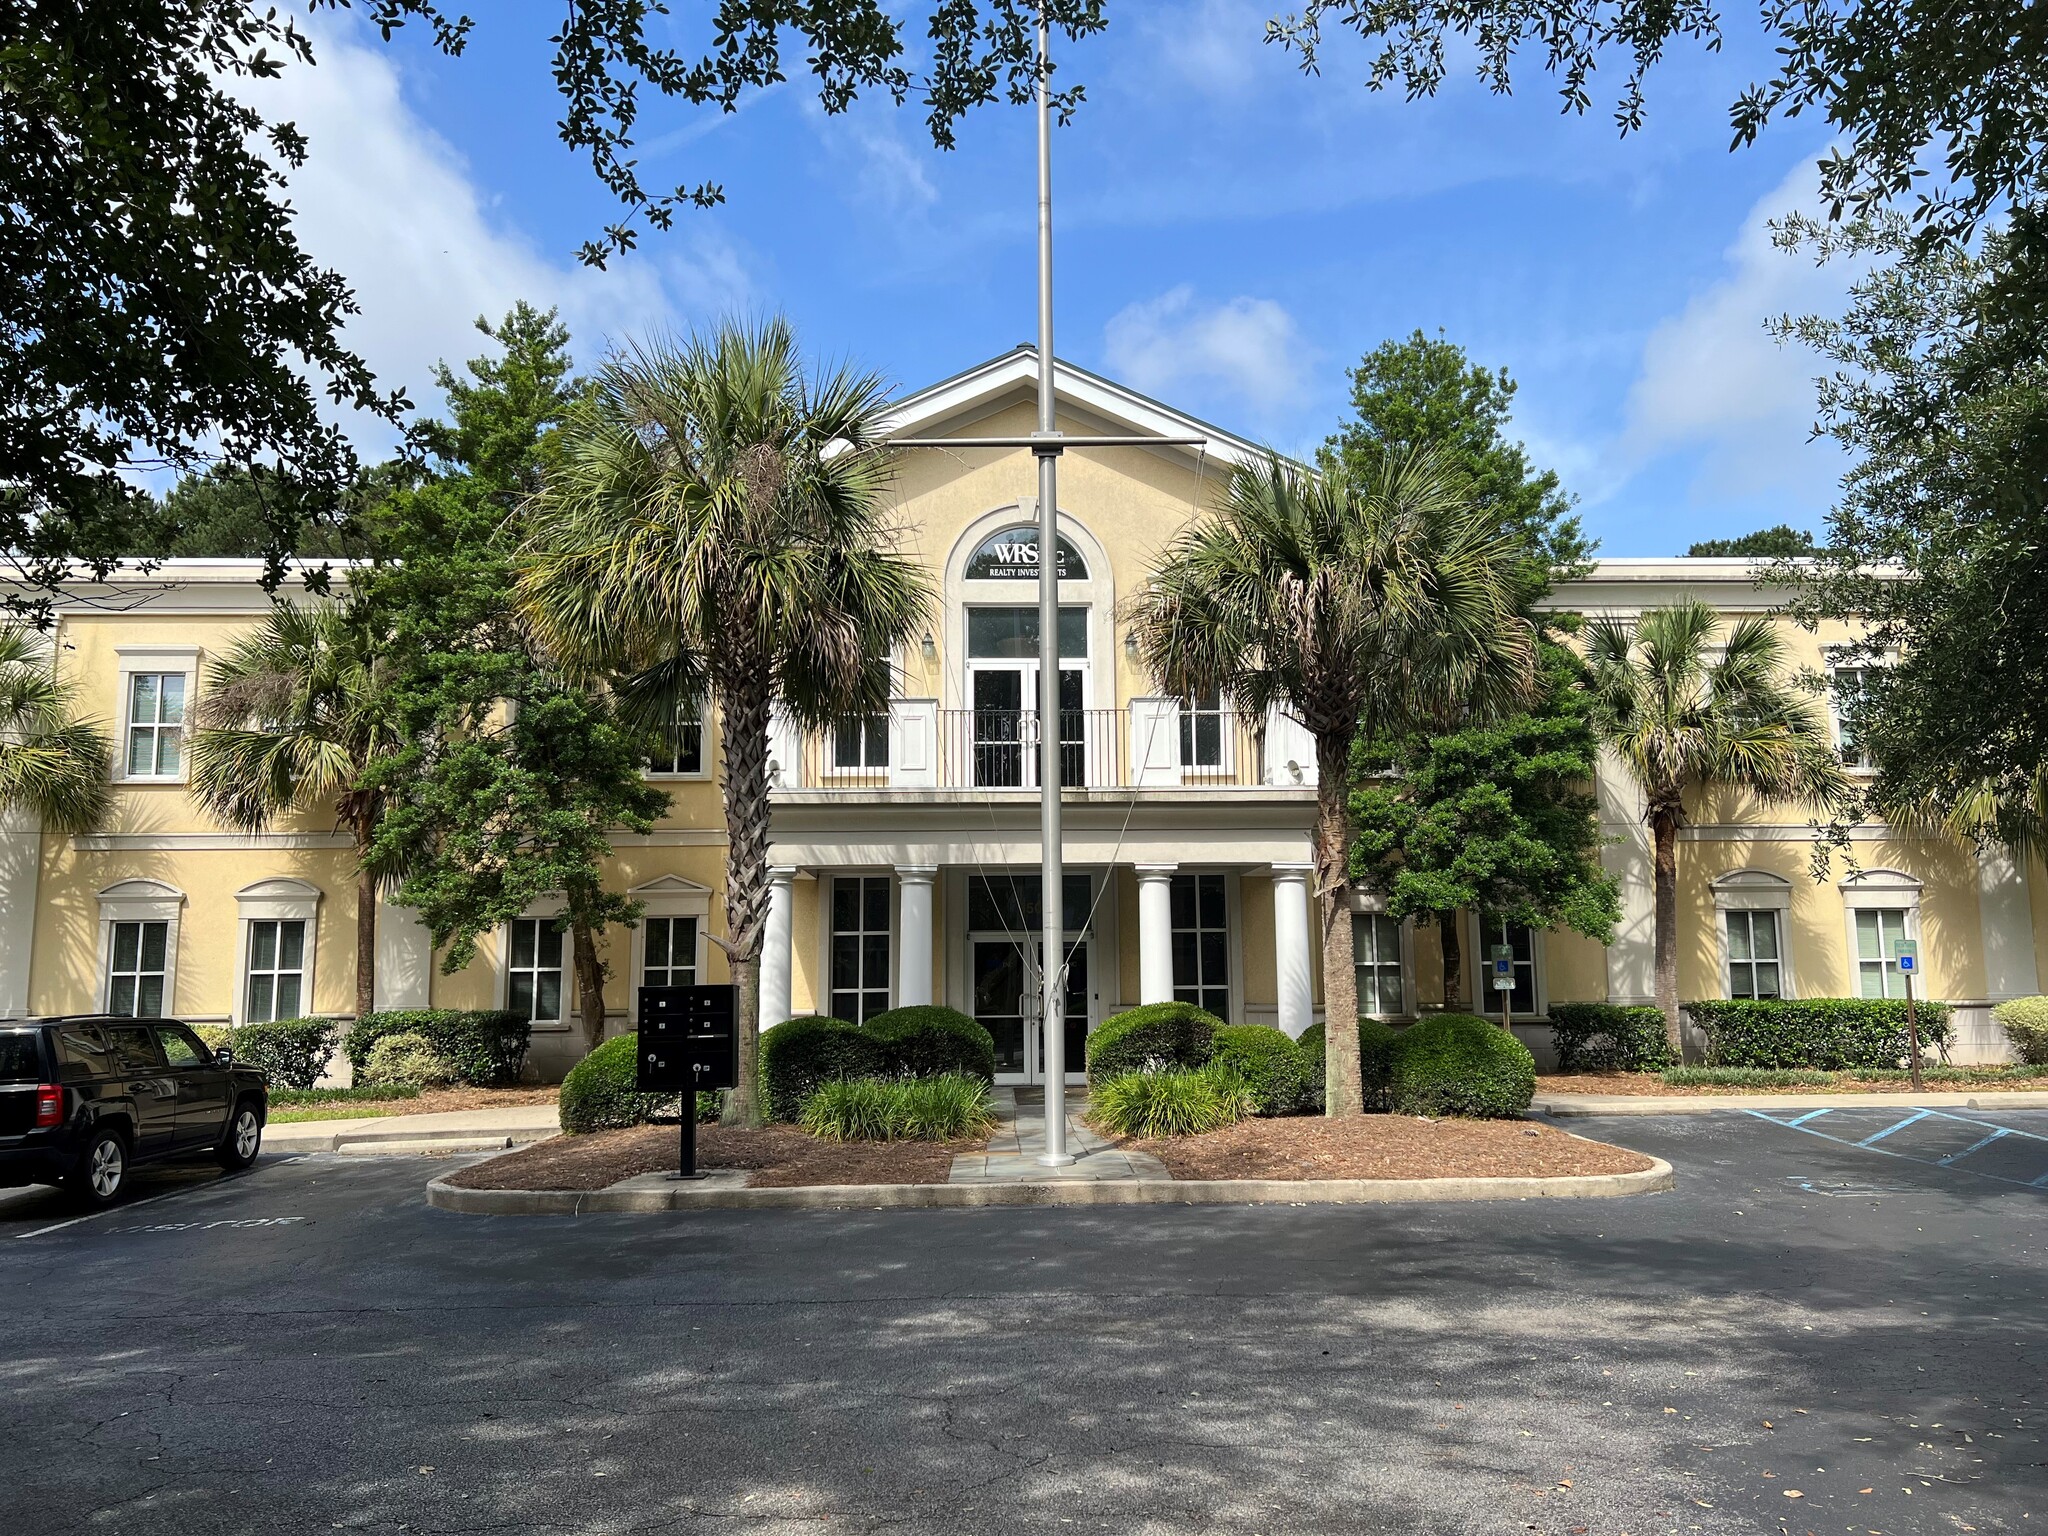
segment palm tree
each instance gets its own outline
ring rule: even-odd
[[[1708,605],[1692,600],[1641,614],[1633,625],[1614,619],[1596,619],[1585,628],[1594,729],[1640,788],[1653,844],[1655,992],[1674,1054],[1681,1048],[1677,990],[1676,841],[1686,814],[1685,798],[1724,788],[1746,789],[1766,805],[1804,804],[1830,813],[1847,804],[1851,788],[1815,700],[1802,694],[1776,627],[1761,615],[1739,620],[1727,633],[1717,659],[1712,655],[1720,620]]]
[[[76,688],[57,677],[46,641],[25,623],[0,621],[0,814],[30,817],[46,828],[65,833],[84,833],[100,825],[111,804],[111,740],[97,724],[76,718]]]
[[[379,646],[364,609],[348,604],[303,607],[281,603],[273,607],[264,624],[209,667],[206,690],[197,704],[191,749],[192,792],[203,806],[226,824],[251,833],[264,831],[282,814],[329,804],[354,843],[357,855],[355,1007],[359,1018],[375,1010],[376,910],[383,871],[373,868],[369,852],[385,803],[385,794],[368,780],[370,769],[397,744],[387,715]]]
[[[1356,1115],[1364,1111],[1356,1031],[1338,1025],[1357,1016],[1348,868],[1354,739],[1518,702],[1533,675],[1534,632],[1513,608],[1518,547],[1468,503],[1457,479],[1431,450],[1390,455],[1368,473],[1338,470],[1320,478],[1276,458],[1237,470],[1219,508],[1196,521],[1171,544],[1149,590],[1132,606],[1131,619],[1142,659],[1164,691],[1186,697],[1216,690],[1257,730],[1273,706],[1299,720],[1316,741],[1318,786],[1314,852],[1322,933],[1329,1116]]]
[[[845,369],[808,377],[786,321],[753,328],[726,325],[710,336],[637,346],[600,370],[592,398],[573,410],[559,431],[559,458],[535,504],[517,591],[536,634],[567,665],[625,678],[619,691],[648,721],[672,724],[708,691],[718,710],[723,744],[721,784],[728,837],[725,948],[740,990],[738,1087],[727,1101],[727,1122],[757,1126],[760,955],[768,907],[768,736],[772,706],[810,729],[887,708],[889,654],[921,628],[932,598],[927,576],[895,553],[884,506],[890,463],[875,439],[885,396],[877,378]]]

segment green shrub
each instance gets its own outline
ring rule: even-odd
[[[324,1019],[296,1018],[286,1020],[248,1023],[228,1029],[225,1043],[238,1062],[259,1068],[274,1085],[292,1089],[310,1089],[326,1071],[337,1047],[333,1022]]]
[[[474,1010],[422,1009],[379,1012],[366,1015],[348,1031],[342,1047],[357,1075],[361,1074],[377,1041],[391,1034],[408,1033],[424,1036],[453,1065],[460,1083],[482,1087],[506,1086],[519,1082],[530,1040],[531,1022],[522,1016],[505,1010]]]
[[[814,1134],[830,1140],[948,1140],[988,1134],[996,1122],[985,1079],[974,1073],[951,1072],[928,1076],[895,1079],[851,1078],[824,1082],[803,1103],[798,1122]]]
[[[1086,1038],[1086,1067],[1091,1086],[1099,1079],[1168,1067],[1191,1068],[1203,1066],[1213,1054],[1215,1034],[1223,1021],[1190,1003],[1169,1002],[1143,1005],[1111,1016]]]
[[[209,1049],[217,1051],[228,1045],[233,1030],[227,1025],[192,1025],[193,1031]]]
[[[1215,1031],[1211,1063],[1233,1073],[1252,1095],[1260,1116],[1274,1116],[1296,1112],[1307,1089],[1306,1058],[1300,1046],[1280,1029],[1262,1025],[1224,1025]]]
[[[2048,997],[2034,996],[2006,1000],[1995,1005],[1990,1012],[2002,1028],[2019,1061],[2028,1065],[2048,1065]]]
[[[1404,1114],[1482,1118],[1517,1118],[1527,1111],[1535,1089],[1534,1059],[1528,1049],[1507,1030],[1473,1015],[1447,1013],[1424,1018],[1401,1034],[1392,1051],[1391,1095],[1394,1111]]]
[[[1680,1087],[1808,1087],[1831,1086],[1839,1080],[1836,1073],[1806,1069],[1733,1068],[1683,1066],[1666,1068],[1660,1076],[1666,1085]]]
[[[1258,1113],[1253,1093],[1231,1072],[1213,1064],[1196,1069],[1170,1068],[1146,1072],[1129,1072],[1107,1078],[1089,1090],[1090,1117],[1113,1135],[1153,1138],[1201,1134],[1233,1124]]]
[[[1548,1012],[1559,1072],[1657,1072],[1674,1064],[1666,1036],[1665,1018],[1655,1006],[1626,1006],[1604,1003],[1553,1003]]]
[[[643,1093],[637,1090],[637,1033],[629,1032],[601,1044],[570,1069],[561,1086],[558,1102],[561,1128],[568,1134],[629,1127],[661,1120],[674,1120],[680,1112],[679,1093]],[[717,1120],[722,1099],[716,1090],[696,1093],[694,1108],[698,1122]]]
[[[421,1091],[417,1086],[367,1083],[359,1086],[303,1089],[270,1089],[267,1101],[272,1108],[310,1107],[328,1104],[409,1099],[418,1097]]]
[[[1709,1037],[1708,1065],[1729,1067],[1798,1068],[1833,1071],[1899,1067],[1908,1055],[1906,1005],[1902,999],[1821,998],[1793,1000],[1710,1000],[1684,1003],[1682,1008]],[[1952,1035],[1946,1003],[1923,1001],[1916,1004],[1922,1049],[1944,1049]]]
[[[1364,1108],[1383,1111],[1389,1107],[1392,1052],[1403,1032],[1379,1020],[1363,1017],[1358,1021]],[[1312,1024],[1296,1042],[1303,1052],[1305,1085],[1302,1103],[1306,1111],[1319,1114],[1326,1109],[1326,1039],[1323,1023]]]
[[[771,1120],[797,1121],[807,1100],[825,1083],[845,1078],[876,1077],[889,1070],[883,1043],[850,1022],[830,1017],[794,1018],[762,1032],[760,1039],[760,1067],[765,1111]]]
[[[452,1083],[458,1079],[454,1066],[425,1035],[410,1033],[385,1035],[371,1048],[361,1076],[366,1083],[410,1086],[416,1089]]]
[[[891,1071],[919,1077],[964,1073],[992,1082],[995,1068],[995,1045],[988,1030],[966,1014],[943,1006],[921,1005],[892,1009],[868,1019],[861,1028],[882,1045]]]

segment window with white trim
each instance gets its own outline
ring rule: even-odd
[[[307,923],[296,919],[256,919],[248,922],[244,1022],[264,1022],[301,1017],[304,994]]]
[[[1224,708],[1218,690],[1211,689],[1200,695],[1182,701],[1180,716],[1180,763],[1183,768],[1202,770],[1219,770],[1226,767],[1229,738],[1226,717],[1229,712]]]
[[[1838,666],[1831,669],[1830,680],[1830,703],[1837,735],[1839,754],[1844,765],[1853,768],[1866,768],[1872,765],[1855,737],[1852,716],[1867,691],[1872,669],[1862,666]]]
[[[1377,1017],[1400,1016],[1406,1014],[1400,920],[1384,913],[1364,912],[1352,916],[1358,1011],[1361,1015]]]
[[[1476,957],[1481,981],[1476,1002],[1479,1011],[1495,1015],[1501,1010],[1503,993],[1493,989],[1493,947],[1505,944],[1512,952],[1513,990],[1507,994],[1510,1013],[1527,1018],[1538,1013],[1534,935],[1528,926],[1489,917],[1479,923],[1481,945]]]
[[[510,922],[508,938],[507,1010],[536,1023],[559,1023],[563,1016],[563,934],[551,918],[517,918]]]
[[[697,981],[697,919],[693,916],[651,916],[643,919],[644,943],[643,985],[654,987],[695,985]]]
[[[1908,910],[1896,907],[1853,909],[1851,915],[1856,947],[1855,960],[1859,997],[1872,999],[1905,997],[1904,978],[1897,968],[1895,956],[1897,942],[1908,937]]]
[[[647,771],[651,776],[666,777],[700,776],[704,771],[704,733],[705,706],[701,701],[693,707],[687,702],[678,705],[676,717],[668,730],[663,732],[649,761]]]
[[[1723,912],[1729,998],[1740,999],[1776,999],[1783,995],[1783,972],[1779,912],[1771,909],[1730,909]]]
[[[831,1016],[858,1024],[890,1007],[891,935],[891,876],[837,876],[831,881],[829,959]]]
[[[115,921],[109,924],[109,962],[106,1011],[114,1015],[148,1017],[161,1015],[165,1009],[170,923],[161,920]]]
[[[126,674],[127,733],[124,757],[124,776],[130,779],[176,779],[181,775],[187,680],[185,672],[133,672]]]
[[[1191,1003],[1220,1018],[1229,1019],[1229,985],[1227,901],[1226,876],[1220,873],[1173,874],[1169,887],[1174,1001]]]
[[[833,768],[839,771],[889,767],[889,715],[877,714],[840,722],[833,727]]]

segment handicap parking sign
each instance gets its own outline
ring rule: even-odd
[[[1895,940],[1893,957],[1900,972],[1909,974],[1917,972],[1917,942],[1909,939]]]

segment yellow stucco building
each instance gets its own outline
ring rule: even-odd
[[[887,716],[812,738],[774,732],[773,901],[763,979],[764,1019],[941,1001],[976,1015],[995,1035],[1003,1081],[1033,1082],[1041,1069],[1030,994],[1038,916],[1035,755],[1023,745],[1037,669],[1035,470],[1028,452],[965,448],[906,452],[896,484],[906,553],[930,567],[940,599],[932,627],[895,659],[900,693]],[[1068,863],[1070,1066],[1082,1061],[1078,1035],[1124,1006],[1173,996],[1298,1033],[1318,1015],[1308,845],[1316,778],[1312,743],[1284,714],[1252,732],[1211,702],[1157,698],[1136,665],[1119,614],[1167,542],[1258,447],[1089,373],[1058,368],[1062,430],[1204,438],[1205,446],[1073,451],[1063,461],[1059,561]],[[0,1015],[155,1008],[196,1023],[352,1010],[355,883],[348,838],[317,811],[257,836],[222,829],[188,797],[182,733],[208,664],[265,612],[256,561],[182,561],[65,595],[54,634],[58,665],[117,739],[115,811],[102,831],[74,837],[0,826]],[[1890,939],[1921,940],[1925,993],[1956,1004],[1962,1059],[2001,1057],[1989,1003],[2037,991],[2048,920],[2040,868],[1867,825],[1825,881],[1812,879],[1810,827],[1735,798],[1695,806],[1680,845],[1682,997],[1897,995]],[[623,1029],[642,981],[720,980],[724,826],[713,776],[719,746],[708,724],[650,772],[674,796],[671,814],[648,836],[617,835],[610,882],[646,903],[641,925],[608,935],[607,1014]],[[545,905],[488,939],[467,969],[443,976],[412,914],[387,903],[379,913],[378,1006],[520,1007],[534,1019],[536,1067],[556,1075],[574,1056],[570,967]],[[1466,967],[1503,939],[1515,949],[1515,1012],[1534,1021],[1554,1001],[1651,999],[1650,849],[1626,779],[1603,770],[1598,785],[1606,863],[1623,888],[1624,917],[1614,945],[1464,922]],[[1613,560],[1553,595],[1557,608],[1625,617],[1690,594],[1732,615],[1776,608],[1786,595],[1756,586],[1747,561]],[[891,429],[924,438],[1030,432],[1036,357],[1027,346],[907,398]],[[1355,917],[1362,1001],[1397,1019],[1437,1004],[1443,986],[1437,934],[1381,915],[1362,897]],[[1824,672],[1845,636],[1786,625],[1797,661]],[[1545,1057],[1548,1032],[1530,1025],[1524,1036]]]

